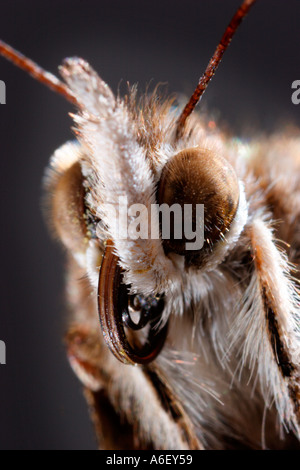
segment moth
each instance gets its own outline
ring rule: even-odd
[[[181,110],[171,99],[163,100],[157,91],[138,100],[135,86],[124,97],[114,96],[109,87],[83,59],[67,58],[60,69],[64,83],[1,41],[0,53],[72,102],[77,109],[73,116],[76,141],[68,142],[52,156],[45,180],[47,209],[52,221],[52,228],[66,249],[68,260],[67,296],[72,315],[66,338],[67,352],[71,366],[82,383],[101,449],[282,449],[299,448],[300,400],[300,324],[299,270],[300,266],[300,143],[298,135],[278,134],[246,144],[229,136],[194,111],[240,23],[256,0],[244,0],[234,16],[188,103]],[[161,237],[161,221],[158,209],[153,218],[157,237],[119,237],[115,218],[122,216],[122,210],[116,211],[121,197],[130,205],[141,204],[145,209],[139,221],[149,221],[150,207],[204,204],[204,244],[200,250],[187,250],[185,238]],[[134,223],[135,217],[131,213],[128,220]]]

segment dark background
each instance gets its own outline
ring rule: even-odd
[[[96,445],[80,385],[68,366],[62,340],[66,325],[63,296],[64,274],[64,257],[61,249],[49,237],[40,209],[43,171],[53,151],[71,137],[69,112],[73,107],[0,57],[0,79],[7,83],[7,104],[0,107],[0,206],[1,228],[0,340],[5,340],[7,347],[7,366],[0,366],[0,449],[94,449]],[[207,62],[240,0],[98,0],[42,0],[0,0],[0,37],[54,73],[64,57],[72,55],[83,56],[116,91],[120,81],[139,82],[142,92],[148,82],[169,82],[169,92],[191,93]],[[300,108],[291,104],[291,83],[300,77],[299,23],[300,13],[300,0],[260,0],[239,31],[203,101],[203,106],[211,110],[239,136],[249,137],[258,132],[270,132],[290,124],[300,125]]]

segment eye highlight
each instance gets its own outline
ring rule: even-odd
[[[204,247],[199,252],[186,250],[186,239],[184,235],[181,239],[175,239],[172,233],[169,240],[163,240],[164,249],[166,253],[171,252],[185,256],[187,265],[201,265],[204,255],[212,251],[217,242],[224,238],[229,229],[237,211],[239,203],[239,183],[234,170],[226,159],[209,150],[198,148],[192,148],[181,151],[171,158],[163,169],[158,187],[157,196],[159,205],[164,204],[168,205],[179,204],[183,211],[185,203],[192,205],[192,214],[193,224],[196,225],[196,204],[204,204]]]

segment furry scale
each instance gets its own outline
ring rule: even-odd
[[[124,447],[167,449],[289,448],[299,446],[299,354],[300,348],[299,325],[300,301],[298,286],[300,253],[300,159],[300,138],[293,136],[278,135],[249,145],[230,138],[218,130],[211,130],[204,120],[195,114],[190,119],[180,141],[175,141],[175,125],[178,113],[171,101],[161,102],[156,94],[137,103],[134,89],[126,99],[115,98],[109,88],[85,62],[79,59],[70,59],[61,67],[62,75],[79,102],[79,112],[74,118],[78,143],[69,143],[56,152],[51,162],[47,182],[50,205],[61,174],[76,160],[80,162],[86,193],[85,202],[95,221],[97,237],[87,238],[75,250],[71,242],[73,226],[62,240],[69,250],[68,293],[71,316],[67,338],[70,364],[86,388],[102,447],[115,448],[113,442],[104,442],[100,416],[99,393],[103,391],[115,414],[132,428],[134,437],[130,443],[120,435]],[[142,203],[148,208],[155,203],[155,191],[164,164],[179,151],[198,146],[226,157],[236,171],[240,184],[240,201],[235,220],[225,239],[219,242],[208,263],[200,270],[185,267],[180,255],[166,256],[160,239],[136,240],[116,238],[112,207],[117,206],[119,196],[127,196],[129,204]],[[136,367],[122,365],[109,353],[99,330],[96,291],[104,245],[107,238],[113,239],[120,262],[132,291],[144,294],[164,293],[166,301],[164,316],[171,320],[167,342],[160,356],[150,366]]]

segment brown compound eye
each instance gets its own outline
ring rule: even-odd
[[[159,205],[164,204],[168,205],[179,204],[183,213],[185,204],[192,204],[192,217],[193,227],[195,231],[196,217],[196,204],[204,204],[204,244],[202,249],[195,252],[186,250],[186,243],[190,241],[185,238],[183,226],[182,231],[183,235],[181,239],[176,239],[172,230],[172,219],[171,224],[170,239],[163,239],[163,244],[166,254],[171,252],[185,256],[187,265],[195,265],[200,266],[205,258],[212,252],[217,242],[223,239],[226,235],[235,216],[239,203],[239,183],[234,170],[226,159],[208,150],[199,148],[190,148],[182,151],[170,159],[163,169],[158,187],[157,196]]]
[[[87,191],[85,182],[82,173],[80,161],[78,161],[62,171],[58,168],[51,169],[50,176],[48,176],[48,199],[45,201],[46,209],[50,209],[52,224],[56,234],[67,249],[74,253],[85,253],[89,240],[93,238],[97,239],[96,227],[99,220],[91,210],[86,202],[86,197]]]
[[[84,218],[85,208],[84,202],[85,192],[83,185],[83,178],[80,163],[76,162],[64,172],[60,175],[52,192],[53,193],[51,207],[52,205],[52,218],[54,222],[55,229],[61,240],[66,247],[73,252],[80,252],[86,250],[87,230]]]

